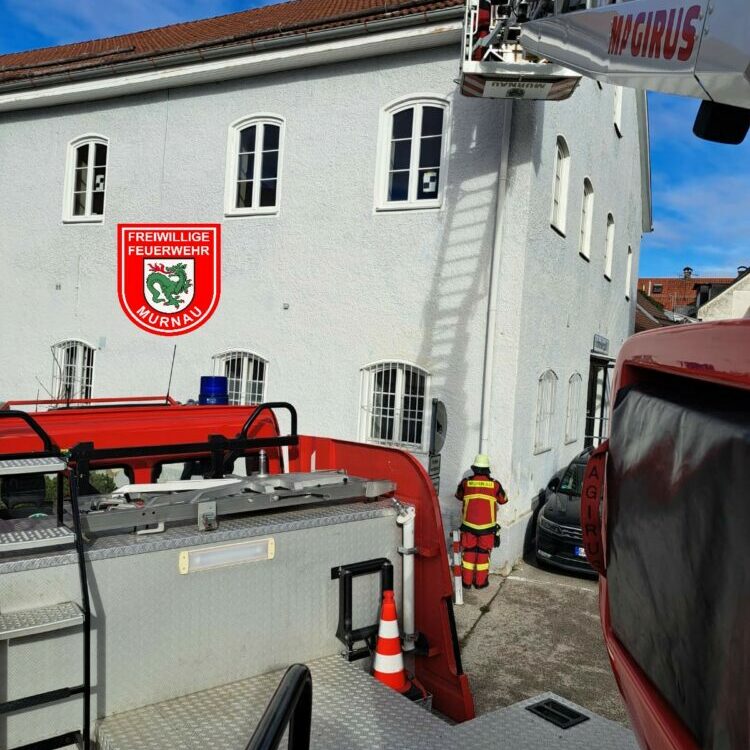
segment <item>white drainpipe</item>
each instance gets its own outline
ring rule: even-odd
[[[508,169],[513,101],[509,99],[503,109],[500,158],[496,204],[494,236],[491,254],[488,307],[487,313],[480,425],[480,438],[479,453],[489,453],[490,416],[494,361],[494,346],[496,331],[497,299],[500,264],[500,258],[503,248],[506,200],[508,177]]]
[[[412,651],[415,647],[416,634],[415,625],[414,588],[414,558],[416,553],[414,529],[416,510],[413,506],[404,505],[395,500],[394,502],[399,512],[396,521],[402,528],[402,546],[398,548],[402,558],[402,607],[403,651]]]

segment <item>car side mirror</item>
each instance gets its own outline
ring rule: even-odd
[[[548,484],[547,489],[550,491],[556,491],[559,486],[560,482],[559,478],[555,477],[553,478],[552,478]]]

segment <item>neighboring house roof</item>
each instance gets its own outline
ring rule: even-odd
[[[661,305],[640,290],[638,290],[635,320],[635,333],[667,326],[677,325],[683,322],[674,319],[666,314]]]
[[[230,52],[232,47],[242,42],[257,42],[290,35],[301,35],[300,42],[304,42],[304,34],[315,31],[419,14],[446,8],[463,7],[463,0],[440,0],[436,2],[423,2],[390,0],[295,0],[215,17],[96,40],[0,55],[0,82],[24,82],[31,86],[44,83],[43,79],[60,74],[108,68],[108,73],[117,72],[112,68],[137,60],[148,59],[186,51],[221,47]]]
[[[712,310],[713,307],[721,305],[729,294],[733,294],[737,287],[736,285],[741,282],[742,287],[748,287],[746,282],[750,277],[750,268],[741,273],[723,290],[714,297],[699,308],[698,313],[699,319],[706,312]]]
[[[693,305],[696,301],[699,287],[705,285],[729,285],[735,280],[730,277],[705,277],[691,276],[690,278],[660,277],[654,277],[640,278],[638,282],[638,289],[660,303],[664,308],[672,309],[676,307]],[[657,285],[661,285],[662,289],[659,293],[653,289]]]

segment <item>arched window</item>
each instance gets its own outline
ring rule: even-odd
[[[615,229],[615,221],[613,216],[610,212],[607,216],[606,236],[605,259],[605,265],[604,276],[611,281],[612,277],[613,255],[614,251]]]
[[[579,251],[580,255],[587,259],[590,259],[590,252],[593,218],[594,189],[590,180],[584,178],[583,193],[581,215],[581,223],[579,245]]]
[[[228,377],[228,388],[229,404],[236,405],[259,404],[265,400],[267,361],[252,352],[244,350],[229,350],[213,356],[214,368],[214,373]]]
[[[54,344],[51,348],[53,360],[52,389],[52,396],[63,401],[68,401],[72,399],[91,399],[92,391],[94,364],[94,348],[80,340],[66,340]]]
[[[580,373],[573,373],[569,379],[568,384],[568,396],[566,413],[565,442],[570,443],[575,442],[578,438],[578,434],[581,390],[582,384],[582,377]]]
[[[283,146],[283,119],[270,115],[258,115],[238,120],[230,126],[227,153],[227,169],[225,195],[225,213],[229,215],[267,214],[278,212],[281,180],[281,162]]]
[[[560,234],[565,235],[568,188],[570,161],[570,152],[566,142],[562,136],[557,136],[556,147],[551,224]]]
[[[108,140],[102,136],[94,135],[86,135],[72,141],[68,144],[64,194],[63,220],[69,222],[101,222],[104,216],[108,150]]]
[[[449,107],[447,100],[436,97],[417,97],[401,101],[384,109],[381,116],[376,204],[378,209],[395,209],[437,207],[441,205],[444,185],[447,156]]]
[[[555,406],[557,376],[552,369],[545,371],[540,377],[538,383],[538,389],[535,436],[534,443],[534,453],[540,453],[551,449],[551,427]]]
[[[630,301],[631,295],[632,274],[633,252],[632,248],[629,244],[627,251],[626,275],[625,294],[626,300]]]
[[[426,435],[425,424],[429,382],[429,374],[424,370],[407,362],[389,361],[376,363],[362,369],[360,412],[360,436],[362,440],[384,444],[396,444],[422,450]]]
[[[622,115],[623,93],[623,87],[619,86],[614,86],[613,113],[613,121],[615,130],[618,137],[622,137],[623,133],[622,128]]]

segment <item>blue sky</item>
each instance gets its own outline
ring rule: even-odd
[[[750,265],[750,136],[742,146],[722,146],[701,141],[692,135],[692,124],[699,102],[677,97],[650,95],[654,221],[655,231],[642,242],[640,276],[678,275],[686,264],[692,266],[700,276],[735,275],[737,265]],[[113,35],[146,28],[231,12],[269,3],[273,0],[109,0],[104,11],[102,0],[0,0],[0,53],[16,51]]]

